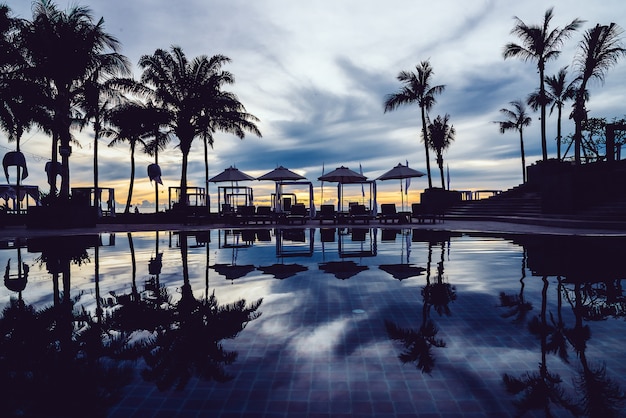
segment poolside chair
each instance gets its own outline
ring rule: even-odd
[[[261,222],[264,224],[269,221],[270,225],[274,220],[274,214],[271,207],[269,206],[259,206],[256,208],[256,212],[253,218],[255,222],[256,223]]]
[[[349,216],[350,222],[354,224],[359,221],[365,223],[369,224],[371,217],[367,210],[365,206],[360,204],[355,204],[350,206]]]
[[[304,204],[295,204],[291,206],[291,212],[286,216],[286,220],[288,224],[295,222],[299,222],[302,224],[304,224],[307,218],[307,210]]]
[[[379,216],[379,222],[387,224],[389,220],[392,223],[397,223],[399,220],[399,216],[396,210],[396,204],[381,204],[381,212]]]
[[[242,223],[246,224],[253,220],[254,219],[255,211],[255,207],[252,205],[239,205],[237,208],[236,216],[238,220]]]
[[[332,221],[335,225],[337,222],[337,213],[333,204],[324,204],[320,206],[320,211],[318,214],[318,218],[321,225],[325,221]]]

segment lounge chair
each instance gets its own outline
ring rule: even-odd
[[[302,224],[304,224],[307,218],[307,210],[304,204],[295,204],[291,206],[291,212],[286,216],[286,220],[288,224],[295,222],[299,222]]]
[[[399,220],[399,216],[397,212],[395,204],[381,204],[381,212],[379,216],[379,222],[387,224],[389,220],[392,223],[397,223]]]
[[[252,205],[239,205],[237,208],[236,217],[240,223],[246,224],[254,220],[255,211],[255,207]]]
[[[349,213],[349,218],[352,225],[358,221],[369,224],[371,217],[367,210],[365,206],[360,204],[354,204],[356,205],[351,205]]]
[[[432,223],[436,223],[437,219],[443,222],[444,218],[443,211],[432,205],[428,205],[421,203],[413,203],[411,207],[412,208],[411,215],[411,223],[415,218],[418,223],[425,223],[426,220],[430,220]]]
[[[320,206],[320,211],[318,214],[318,218],[321,225],[324,221],[332,221],[334,225],[335,224],[337,223],[337,213],[335,209],[334,205],[328,204],[324,204]]]
[[[261,222],[264,224],[269,221],[270,225],[274,220],[274,214],[270,206],[259,206],[256,208],[256,212],[254,215],[253,219],[256,223]]]

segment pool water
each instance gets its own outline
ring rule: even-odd
[[[5,268],[4,285],[0,289],[1,318],[0,364],[3,408],[9,416],[122,417],[393,417],[624,416],[626,377],[626,300],[621,284],[626,275],[626,239],[617,237],[499,236],[413,229],[329,228],[282,228],[228,229],[187,232],[172,231],[102,234],[0,241],[0,266]]]

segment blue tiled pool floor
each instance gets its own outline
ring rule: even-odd
[[[545,247],[504,238],[440,232],[430,235],[408,230],[383,235],[380,230],[335,230],[328,241],[319,229],[283,233],[276,230],[243,241],[243,233],[212,230],[205,236],[145,233],[109,237],[110,246],[88,247],[81,265],[71,265],[71,293],[87,310],[93,301],[96,274],[107,314],[114,314],[135,282],[141,295],[148,295],[156,275],[171,299],[162,310],[177,313],[184,294],[202,302],[212,293],[222,308],[244,299],[247,305],[262,299],[255,318],[232,338],[216,338],[225,352],[237,353],[230,364],[219,363],[230,378],[223,382],[199,379],[198,361],[173,357],[174,371],[188,366],[191,378],[179,389],[172,387],[162,390],[141,375],[148,367],[144,356],[134,363],[134,379],[122,389],[121,398],[103,415],[109,418],[302,417],[517,417],[545,417],[546,409],[523,403],[525,393],[510,394],[504,384],[505,375],[535,388],[535,399],[550,399],[547,405],[552,417],[568,417],[573,415],[545,393],[551,388],[562,391],[563,399],[581,407],[586,394],[576,385],[582,370],[601,372],[589,386],[602,387],[610,380],[621,390],[626,387],[626,323],[621,312],[626,300],[621,288],[623,270],[609,268],[605,259],[599,271],[597,255],[585,261],[599,277],[568,279],[573,273],[554,261]],[[51,281],[46,268],[37,268],[38,252],[20,254],[30,268],[29,282],[21,297],[39,310],[50,305]],[[221,335],[224,322],[216,321],[190,340],[201,346],[212,334]],[[297,268],[276,277],[263,272],[264,266],[297,264]],[[549,342],[563,334],[565,359],[549,348]],[[0,266],[15,257],[13,249],[0,252]],[[378,267],[392,265],[407,274],[395,276]],[[149,271],[158,253],[162,264],[158,274]],[[170,331],[183,325],[175,320],[158,326]],[[624,416],[623,403],[606,404],[614,408],[615,416]],[[585,335],[582,354],[573,345]],[[3,290],[0,299],[6,301],[13,295]],[[331,262],[343,269],[330,271]],[[134,274],[128,267],[133,263],[138,266]]]

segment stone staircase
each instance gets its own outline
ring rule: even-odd
[[[520,185],[499,194],[485,199],[470,201],[463,201],[453,206],[447,210],[445,215],[447,219],[488,220],[503,220],[507,221],[555,224],[565,226],[575,226],[589,224],[593,224],[597,226],[615,229],[626,229],[626,197],[617,199],[611,202],[600,204],[573,214],[543,214],[541,208],[541,200],[540,193],[527,185]]]
[[[494,196],[485,199],[469,201],[463,201],[453,206],[446,211],[446,218],[452,219],[456,218],[471,219],[484,219],[520,217],[527,218],[533,218],[542,216],[541,207],[541,198],[538,192],[525,185],[520,185]]]

